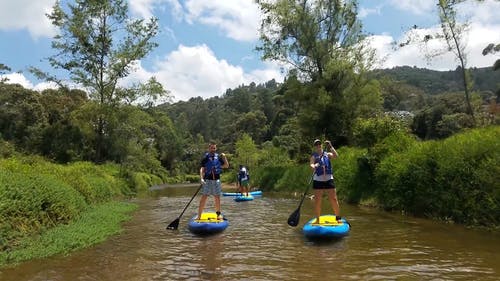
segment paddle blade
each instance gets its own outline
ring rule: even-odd
[[[298,225],[300,218],[300,208],[297,209],[297,210],[292,213],[289,217],[287,222],[289,226],[296,227]]]
[[[177,230],[177,229],[179,225],[179,221],[180,221],[178,217],[177,219],[176,219],[169,224],[166,229],[173,230]]]

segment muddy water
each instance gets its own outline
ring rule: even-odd
[[[317,243],[304,239],[299,227],[312,216],[312,202],[306,198],[301,213],[301,223],[295,229],[286,224],[287,217],[297,208],[299,197],[265,194],[249,202],[234,202],[232,197],[222,197],[223,210],[231,225],[222,233],[207,237],[198,237],[187,231],[187,219],[196,213],[199,196],[195,199],[182,217],[177,231],[165,230],[166,226],[178,216],[195,191],[197,187],[170,187],[150,192],[150,196],[136,200],[141,206],[132,219],[124,225],[124,231],[103,243],[67,256],[61,256],[27,262],[12,268],[0,270],[0,280],[214,280],[500,280],[500,234],[483,231],[463,229],[463,227],[385,213],[375,210],[343,205],[341,209],[353,227],[350,235],[338,241]],[[213,208],[213,199],[208,200],[209,209]]]

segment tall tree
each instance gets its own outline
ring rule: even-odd
[[[91,98],[97,105],[97,112],[94,126],[96,135],[95,142],[95,162],[103,161],[106,139],[109,129],[107,120],[119,103],[131,96],[129,91],[120,91],[118,85],[119,80],[127,76],[134,67],[135,62],[146,56],[158,44],[152,41],[158,31],[157,18],[152,18],[146,21],[142,19],[129,20],[127,13],[128,11],[127,0],[75,0],[73,4],[69,2],[65,8],[57,1],[48,17],[59,30],[52,43],[52,47],[58,52],[47,59],[54,68],[68,71],[72,82],[76,83],[88,90]],[[60,79],[35,69],[31,70],[45,79],[62,83]],[[166,92],[160,88],[160,94]],[[150,83],[155,84],[155,80]]]
[[[466,58],[465,45],[463,41],[463,36],[467,23],[461,24],[457,22],[456,9],[456,5],[459,3],[464,2],[464,0],[439,0],[438,6],[439,8],[439,15],[443,34],[449,49],[449,50],[453,50],[456,57],[460,63],[464,88],[464,92],[467,106],[467,111],[471,116],[474,124],[475,123],[474,112],[471,103],[470,93],[471,87],[471,79],[469,74],[466,69]]]
[[[334,59],[345,58],[353,59],[365,51],[361,43],[363,38],[361,22],[357,18],[357,1],[349,0],[345,1],[337,0],[279,0],[275,1],[257,0],[264,15],[261,23],[260,32],[261,45],[256,49],[263,52],[263,58],[283,62],[291,65],[298,70],[299,75],[314,80],[323,77],[328,64]]]
[[[414,32],[410,32],[410,36],[406,42],[400,44],[400,47],[415,43],[423,43],[427,44],[434,40],[444,40],[446,47],[441,50],[432,50],[432,52],[427,53],[426,56],[430,59],[448,52],[452,52],[459,63],[459,67],[456,69],[460,70],[467,111],[471,118],[473,124],[476,124],[473,107],[471,101],[471,97],[472,81],[469,70],[467,68],[467,54],[465,36],[467,32],[468,24],[466,21],[460,22],[457,16],[457,9],[459,5],[465,2],[483,2],[483,0],[437,0],[438,13],[440,21],[441,28],[439,31],[429,34],[425,34],[422,38]],[[414,26],[414,30],[419,27]]]
[[[255,168],[258,157],[258,150],[251,136],[245,133],[243,133],[240,138],[236,142],[236,149],[235,147],[236,155],[236,160],[235,167],[240,164],[251,168]]]
[[[353,116],[353,112],[362,113],[357,108],[359,103],[349,101],[353,98],[365,94],[378,95],[378,91],[370,92],[363,90],[369,81],[364,78],[365,71],[371,67],[374,57],[373,51],[365,42],[361,23],[357,17],[357,0],[279,0],[275,1],[265,0],[257,0],[264,16],[260,28],[260,35],[261,45],[256,49],[263,52],[263,59],[277,61],[288,64],[292,69],[284,86],[287,90],[284,95],[298,105],[299,111],[297,115],[304,135],[309,137],[332,133],[338,135],[349,135],[351,119],[361,116]],[[371,108],[375,110],[380,108],[378,103],[374,103]]]

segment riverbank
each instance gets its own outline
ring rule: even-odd
[[[65,255],[94,245],[100,243],[121,232],[123,222],[128,221],[138,206],[134,203],[112,201],[110,202],[91,206],[76,219],[67,224],[62,224],[54,227],[38,235],[25,237],[16,242],[16,246],[0,251],[0,268],[12,266],[24,261],[49,257],[59,254]],[[236,190],[236,185],[223,183],[222,190],[232,192]],[[150,190],[157,190],[169,187],[171,185],[158,185],[150,187]],[[188,187],[198,185],[189,183],[190,184],[173,184],[172,187],[177,187],[181,186]]]
[[[132,203],[124,202],[109,202],[102,204],[93,206],[87,210],[81,213],[79,218],[67,224],[59,225],[48,230],[37,236],[31,237],[25,237],[18,241],[15,247],[0,252],[0,267],[11,266],[23,261],[34,259],[43,258],[59,254],[67,255],[72,252],[103,242],[111,236],[121,232],[122,231],[121,224],[130,219],[130,214],[137,209],[137,205]]]

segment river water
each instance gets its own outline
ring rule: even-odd
[[[223,212],[231,225],[222,233],[206,237],[195,236],[187,230],[187,220],[196,213],[199,197],[194,200],[180,220],[179,229],[175,231],[164,228],[177,217],[196,191],[196,187],[166,187],[152,191],[150,195],[134,200],[141,206],[130,221],[125,223],[123,232],[96,246],[64,256],[60,256],[27,262],[14,267],[0,270],[0,280],[83,280],[121,281],[128,280],[465,280],[500,280],[500,235],[496,233],[471,229],[428,220],[412,218],[357,206],[341,205],[342,213],[350,222],[352,226],[350,235],[340,240],[320,243],[306,240],[302,235],[301,226],[312,217],[312,201],[306,198],[301,210],[301,220],[298,227],[289,227],[286,222],[289,215],[297,208],[301,194],[287,196],[267,193],[248,202],[236,202],[230,197],[222,197]],[[213,211],[213,198],[208,198],[207,207]],[[324,204],[326,213],[329,208],[325,197]]]

